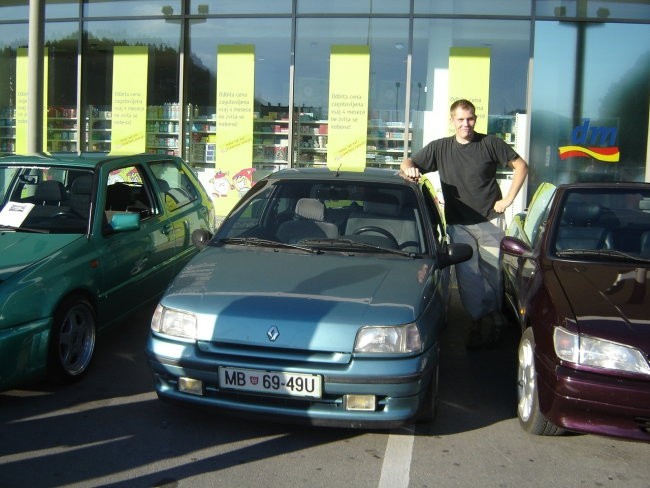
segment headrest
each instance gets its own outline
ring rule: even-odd
[[[570,202],[565,206],[562,217],[562,221],[567,224],[577,226],[589,226],[595,223],[599,218],[601,211],[601,207],[596,204],[589,204],[581,202]]]
[[[397,216],[399,213],[399,207],[396,205],[388,203],[371,201],[365,202],[363,208],[365,213],[386,216]]]
[[[157,182],[160,188],[163,192],[167,192],[170,190],[170,186],[168,182],[166,180],[162,179],[157,179]]]
[[[91,194],[92,190],[92,175],[81,175],[76,178],[72,183],[70,187],[70,192],[74,194],[85,195]]]
[[[58,181],[54,180],[46,180],[39,183],[35,190],[35,199],[39,201],[54,201],[59,202],[64,199],[65,189],[62,183]]]
[[[302,198],[296,203],[295,213],[299,216],[306,219],[318,221],[324,221],[324,204],[316,199],[306,198]]]

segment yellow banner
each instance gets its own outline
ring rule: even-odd
[[[27,154],[28,150],[28,142],[27,125],[28,111],[27,107],[28,101],[28,52],[27,48],[17,48],[16,69],[16,133],[15,154]],[[47,137],[48,77],[48,49],[44,48],[43,89],[43,144],[42,151],[47,152]]]
[[[369,46],[363,45],[336,45],[331,47],[330,62],[329,105],[328,146],[327,167],[332,170],[343,169],[353,171],[364,171],[366,163],[370,54]]]
[[[451,47],[450,51],[449,64],[449,105],[459,99],[467,99],[475,105],[477,118],[475,130],[481,133],[487,133],[487,118],[489,105],[490,71],[490,48],[478,47]],[[453,127],[450,127],[450,136],[454,133]]]
[[[255,54],[254,45],[219,45],[217,51],[216,141],[215,166],[215,174],[212,185],[214,189],[216,212],[218,216],[225,216],[239,199],[242,193],[239,189],[250,188],[252,173],[254,102]]]
[[[111,155],[137,154],[145,152],[146,142],[146,117],[148,62],[148,46],[115,46],[113,58],[113,82],[112,105],[111,140]]]

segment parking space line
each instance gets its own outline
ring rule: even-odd
[[[414,426],[409,426],[390,433],[388,439],[379,482],[379,488],[405,488],[409,486],[410,469],[414,439]]]

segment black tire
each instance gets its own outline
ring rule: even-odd
[[[95,312],[90,302],[80,295],[73,295],[63,300],[54,315],[54,321],[50,336],[48,364],[48,372],[54,381],[69,383],[80,379],[89,367],[94,354],[96,335],[96,327]]]
[[[439,364],[436,364],[435,369],[432,373],[425,398],[418,412],[416,419],[416,423],[421,424],[429,424],[434,422],[437,412],[438,393],[439,379]]]
[[[537,386],[537,376],[534,359],[535,345],[532,327],[528,327],[523,333],[518,348],[517,389],[517,413],[521,427],[527,432],[534,435],[554,436],[563,434],[564,430],[548,420],[540,410],[539,403],[539,394]]]

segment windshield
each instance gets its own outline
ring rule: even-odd
[[[591,188],[573,190],[566,195],[561,204],[561,213],[554,232],[554,248],[557,256],[570,258],[606,261],[636,260],[647,261],[650,257],[650,184],[635,188],[613,187],[611,189]]]
[[[0,230],[7,231],[57,233],[86,233],[88,228],[93,177],[91,172],[61,167],[38,167],[22,165],[2,165],[0,171]]]
[[[380,250],[392,251],[397,250],[418,254],[428,252],[427,243],[422,225],[422,215],[414,189],[408,186],[385,183],[337,180],[333,182],[310,180],[282,180],[274,183],[261,182],[251,190],[224,222],[215,237],[215,243],[234,238],[252,238],[265,240],[266,247],[271,242],[294,244],[312,248],[370,253]]]

